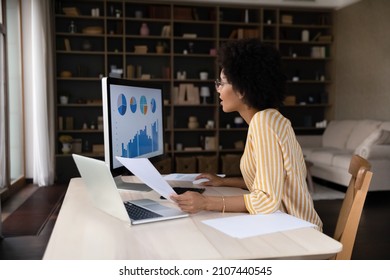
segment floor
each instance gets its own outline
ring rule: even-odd
[[[0,242],[0,260],[37,260],[42,259],[53,228],[56,220],[59,209],[57,209],[53,214],[39,235],[35,236],[25,236],[4,238]],[[2,213],[1,217],[2,221],[27,199],[28,199],[33,192],[37,190],[38,187],[32,184],[30,184],[23,189],[10,199],[2,203]]]
[[[388,192],[374,192],[368,194],[358,230],[352,259],[373,260],[383,259],[390,260],[390,243],[389,239],[390,233],[390,191]],[[17,259],[28,260],[37,260],[42,259],[48,241],[58,213],[57,210],[53,215],[42,232],[37,236],[27,236],[7,238],[0,241],[0,259],[17,260]],[[324,233],[332,236],[341,204],[341,200],[321,200],[315,202],[315,206],[324,224]],[[24,201],[37,187],[30,185],[11,199],[2,203],[3,209],[2,220]]]
[[[361,218],[355,242],[354,249],[352,256],[352,260],[390,260],[390,204],[390,191],[386,192],[376,192],[368,193]],[[319,201],[315,201],[315,207],[324,224],[324,233],[332,237],[337,220],[339,210],[341,206],[341,200],[323,200]]]

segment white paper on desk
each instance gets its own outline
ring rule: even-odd
[[[199,173],[188,173],[190,174],[184,173],[170,173],[172,174],[165,175],[164,178],[165,180],[170,181],[170,180],[175,181],[194,181],[197,176],[201,174]]]
[[[158,171],[151,163],[147,158],[126,158],[116,156],[117,160],[123,164],[123,165],[143,182],[154,190],[162,196],[171,201],[172,201],[169,196],[176,193],[168,183],[166,182]]]
[[[194,181],[197,176],[201,174],[199,173],[173,173],[164,176],[164,179],[168,181],[170,180],[173,181]],[[224,174],[218,174],[218,176],[222,177],[226,177],[225,176]]]
[[[308,227],[316,227],[315,225],[306,221],[297,218],[291,215],[278,211],[271,214],[244,215],[206,220],[202,221],[204,223],[234,238],[245,238],[272,233]]]

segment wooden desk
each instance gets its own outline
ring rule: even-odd
[[[240,214],[211,212],[205,211],[192,215],[188,218],[131,226],[95,208],[87,195],[83,182],[80,178],[73,178],[70,183],[67,193],[44,255],[44,259],[167,259],[273,259],[277,258],[286,259],[327,259],[343,249],[341,243],[312,228],[306,228],[242,239],[233,238],[204,224],[202,220],[236,215]],[[159,200],[159,195],[153,191],[149,192],[120,191],[123,200],[142,198],[148,198]],[[207,195],[232,195],[245,192],[235,188],[207,188]],[[173,205],[166,201],[162,202]]]

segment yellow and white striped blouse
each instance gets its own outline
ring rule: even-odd
[[[291,125],[290,121],[283,116],[280,112],[274,109],[268,109],[258,112],[254,115],[249,125],[245,149],[240,164],[241,171],[245,182],[251,194],[244,195],[245,204],[247,209],[250,214],[262,213],[263,214],[272,213],[279,210],[297,217],[317,225],[318,229],[322,231],[322,223],[314,208],[313,202],[307,187],[306,178],[306,166],[304,160],[302,151]]]

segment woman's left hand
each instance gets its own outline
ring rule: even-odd
[[[181,195],[173,195],[172,194],[171,199],[176,202],[181,210],[185,212],[193,214],[206,209],[207,202],[207,198],[203,195],[196,192],[188,191]]]

